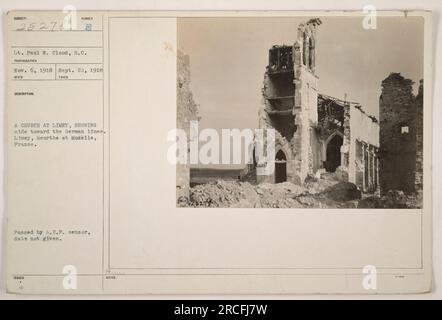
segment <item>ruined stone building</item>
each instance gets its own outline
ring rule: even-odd
[[[190,80],[191,82],[190,72],[189,57],[179,50],[178,49],[177,56],[177,103],[177,129],[181,129],[185,131],[188,139],[190,139],[190,121],[199,119],[198,112],[198,107],[194,100],[192,92],[190,88]],[[178,163],[176,173],[177,199],[188,198],[189,194],[190,180],[190,169],[189,164]]]
[[[269,51],[269,62],[264,77],[262,106],[259,111],[259,128],[274,128],[276,132],[275,158],[276,162],[274,174],[270,176],[259,176],[257,181],[276,183],[288,181],[301,185],[309,175],[316,175],[327,172],[334,173],[344,180],[354,183],[366,191],[373,191],[379,186],[379,160],[377,155],[379,146],[379,124],[376,118],[367,114],[358,103],[345,101],[318,93],[319,79],[315,72],[317,41],[316,34],[317,28],[322,22],[318,19],[312,19],[305,24],[299,25],[297,39],[293,45],[273,46]]]
[[[316,73],[317,28],[322,22],[318,19],[311,19],[307,23],[299,25],[296,40],[293,45],[275,45],[269,49],[268,65],[265,70],[262,91],[262,101],[259,111],[259,129],[274,128],[276,133],[275,150],[275,169],[272,175],[256,175],[256,159],[242,169],[219,174],[219,170],[200,168],[194,168],[192,177],[189,164],[177,164],[177,200],[188,198],[192,178],[194,185],[222,179],[245,181],[252,183],[278,183],[286,181],[301,185],[310,177],[321,177],[332,175],[336,179],[353,183],[358,186],[361,191],[385,194],[390,190],[399,190],[409,193],[422,191],[423,141],[423,82],[420,83],[419,93],[415,96],[412,91],[413,82],[397,73],[391,73],[382,83],[382,91],[379,102],[379,120],[367,113],[359,103],[343,100],[319,93],[319,78]],[[177,128],[185,131],[190,139],[190,121],[199,120],[198,109],[190,89],[189,57],[178,51],[177,60]]]
[[[405,78],[398,73],[391,73],[382,83],[382,91],[379,102],[380,110],[380,171],[381,175],[380,180],[381,192],[385,193],[389,190],[400,190],[406,193],[422,192],[423,154],[423,81],[421,80],[417,96],[414,95],[412,87],[413,81]]]

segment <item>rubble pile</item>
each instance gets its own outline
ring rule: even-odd
[[[255,203],[259,202],[258,196],[252,185],[247,182],[230,181],[218,180],[219,181],[198,185],[190,189],[190,194],[189,205],[195,207],[255,207]]]
[[[405,208],[409,209],[414,208],[422,208],[422,193],[406,194],[402,191],[398,190],[390,190],[383,196],[370,196],[363,199],[358,203],[358,208],[371,208],[398,209]]]
[[[178,206],[182,207],[243,208],[397,208],[421,208],[422,194],[415,194],[409,195],[397,190],[390,190],[385,196],[362,194],[354,183],[338,181],[332,178],[324,179],[309,179],[301,186],[288,182],[276,184],[267,183],[253,184],[248,182],[220,180],[196,186],[190,189],[190,198],[181,197],[178,202]]]
[[[288,182],[277,184],[264,183],[256,186],[255,190],[259,197],[260,203],[260,207],[269,208],[297,208],[304,207],[295,199],[306,192],[305,188]]]
[[[287,182],[276,184],[264,183],[255,185],[248,182],[219,180],[214,182],[198,185],[190,189],[190,195],[188,201],[180,201],[179,206],[204,207],[225,207],[248,208],[353,208],[357,207],[357,202],[360,198],[360,192],[354,184],[334,180],[318,179],[313,179],[302,186]]]

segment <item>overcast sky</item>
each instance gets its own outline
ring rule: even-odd
[[[287,44],[292,45],[296,39],[297,27],[299,23],[307,21],[307,17],[299,18],[181,18],[178,22],[178,47],[190,56],[191,86],[196,103],[200,106],[201,128],[256,128],[258,124],[258,112],[261,102],[261,90],[265,68],[268,63],[268,49],[273,45]],[[343,99],[346,92],[348,100],[360,102],[367,113],[378,116],[378,103],[381,81],[388,76],[390,72],[398,72],[416,82],[415,91],[419,81],[423,76],[423,19],[418,17],[378,18],[377,30],[365,30],[362,26],[362,18],[336,17],[321,17],[323,24],[318,27],[316,52],[317,74],[319,78],[319,92]]]

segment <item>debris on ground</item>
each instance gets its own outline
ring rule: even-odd
[[[407,195],[397,190],[391,190],[382,196],[369,194],[362,194],[359,188],[353,183],[340,181],[329,176],[322,178],[311,177],[301,186],[288,182],[273,184],[269,183],[253,184],[248,182],[220,180],[194,186],[190,190],[189,198],[180,198],[177,204],[181,207],[213,207],[225,208],[229,207],[238,208],[418,208],[423,196],[415,195]]]
[[[335,201],[342,202],[361,199],[361,192],[354,183],[347,182],[340,182],[323,191],[323,193],[326,197],[331,199]]]
[[[182,207],[225,207],[248,208],[328,208],[355,207],[354,202],[350,201],[357,198],[357,188],[353,184],[340,182],[335,180],[315,179],[311,179],[303,187],[289,182],[274,184],[269,183],[255,184],[250,184],[249,182],[220,180],[194,186],[190,190],[190,196],[187,202],[181,198],[178,205]],[[345,193],[344,198],[348,200],[341,201],[342,198],[336,194],[341,191]]]
[[[403,191],[397,190],[389,190],[385,195],[381,196],[370,196],[363,199],[358,202],[358,208],[372,208],[397,209],[401,209],[421,208],[422,200],[422,193],[410,194],[406,195]]]

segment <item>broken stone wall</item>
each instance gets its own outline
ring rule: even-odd
[[[406,79],[398,73],[391,73],[382,83],[382,92],[380,98],[380,179],[381,193],[384,194],[391,190],[401,190],[407,193],[415,192],[416,170],[416,99],[412,91],[413,80]]]
[[[349,176],[349,181],[355,183],[362,191],[364,184],[364,175],[365,171],[364,164],[365,166],[364,155],[364,151],[363,144],[361,141],[357,140],[355,142],[355,151],[354,170],[351,170],[351,179]],[[354,178],[354,181],[350,181],[353,180]]]
[[[313,157],[311,154],[311,136],[310,138],[311,129],[317,125],[317,83],[318,79],[303,66],[299,66],[299,69],[295,71],[295,109],[294,107],[296,131],[293,138],[293,144],[295,152],[295,169],[297,173],[296,183],[303,183],[308,174],[312,174],[312,163]]]
[[[341,147],[341,167],[340,169],[347,172],[347,182],[348,180],[348,176],[350,157],[350,151],[351,147],[354,147],[351,142],[351,131],[352,127],[351,114],[351,105],[347,103],[343,106],[344,110],[343,133],[343,143]]]
[[[350,114],[349,119],[349,125],[350,137],[348,151],[349,156],[348,167],[349,182],[356,183],[362,190],[369,191],[375,191],[377,184],[377,161],[378,156],[377,152],[379,147],[379,123],[377,119],[366,113],[362,107],[357,105],[351,105],[349,109]]]
[[[316,42],[316,30],[317,22],[313,21],[309,21],[306,25],[301,24],[298,28],[298,39],[294,46],[294,54],[295,66],[294,70],[295,98],[295,104],[294,108],[296,131],[293,138],[293,145],[295,152],[295,156],[294,160],[296,176],[294,183],[302,184],[307,176],[314,173],[315,159],[320,155],[316,148],[312,147],[311,143],[312,139],[311,135],[318,122],[318,78],[315,73],[315,61],[308,58],[316,55],[314,46],[310,45]]]
[[[186,133],[189,140],[190,134],[190,121],[194,120],[198,120],[198,109],[193,97],[193,96],[190,86],[190,70],[189,57],[182,52],[178,50],[177,55],[177,129],[183,129]],[[176,177],[177,194],[176,194],[178,202],[182,198],[189,198],[190,178],[190,169],[188,164],[177,164]]]
[[[289,141],[284,137],[277,131],[275,131],[275,155],[281,150],[284,154],[286,158],[286,169],[287,181],[294,182],[296,178],[296,175],[294,159],[293,149]],[[257,175],[256,179],[258,183],[275,183],[275,171],[271,174],[267,175]]]
[[[345,102],[339,99],[322,94],[318,95],[318,104],[317,108],[318,118],[318,123],[315,130],[318,142],[321,146],[321,150],[320,154],[321,158],[321,172],[330,171],[335,166],[334,172],[344,181],[348,181],[348,147],[350,139],[350,122],[349,105]],[[317,174],[317,169],[314,170],[315,174]],[[328,149],[331,147],[334,151]],[[336,161],[340,158],[339,162]]]
[[[317,159],[321,157],[320,149],[311,141],[317,141],[314,132],[318,119],[317,105],[318,101],[318,78],[315,74],[315,60],[316,26],[322,23],[319,19],[313,19],[304,24],[300,24],[298,28],[298,36],[293,46],[273,46],[269,51],[269,64],[264,75],[263,94],[263,101],[259,113],[259,128],[273,128],[280,134],[279,145],[284,147],[287,160],[287,180],[297,184],[302,184],[308,174],[312,174],[319,165]],[[274,177],[260,177],[259,181],[275,180]]]
[[[310,162],[312,167],[311,170],[315,174],[322,166],[323,151],[319,133],[314,128],[310,128],[310,143],[311,153],[310,151],[311,159],[308,161]]]
[[[416,191],[421,192],[423,187],[423,80],[420,81],[419,90],[416,99],[416,108],[417,106],[416,115],[417,113],[416,120],[416,164],[415,185]]]

